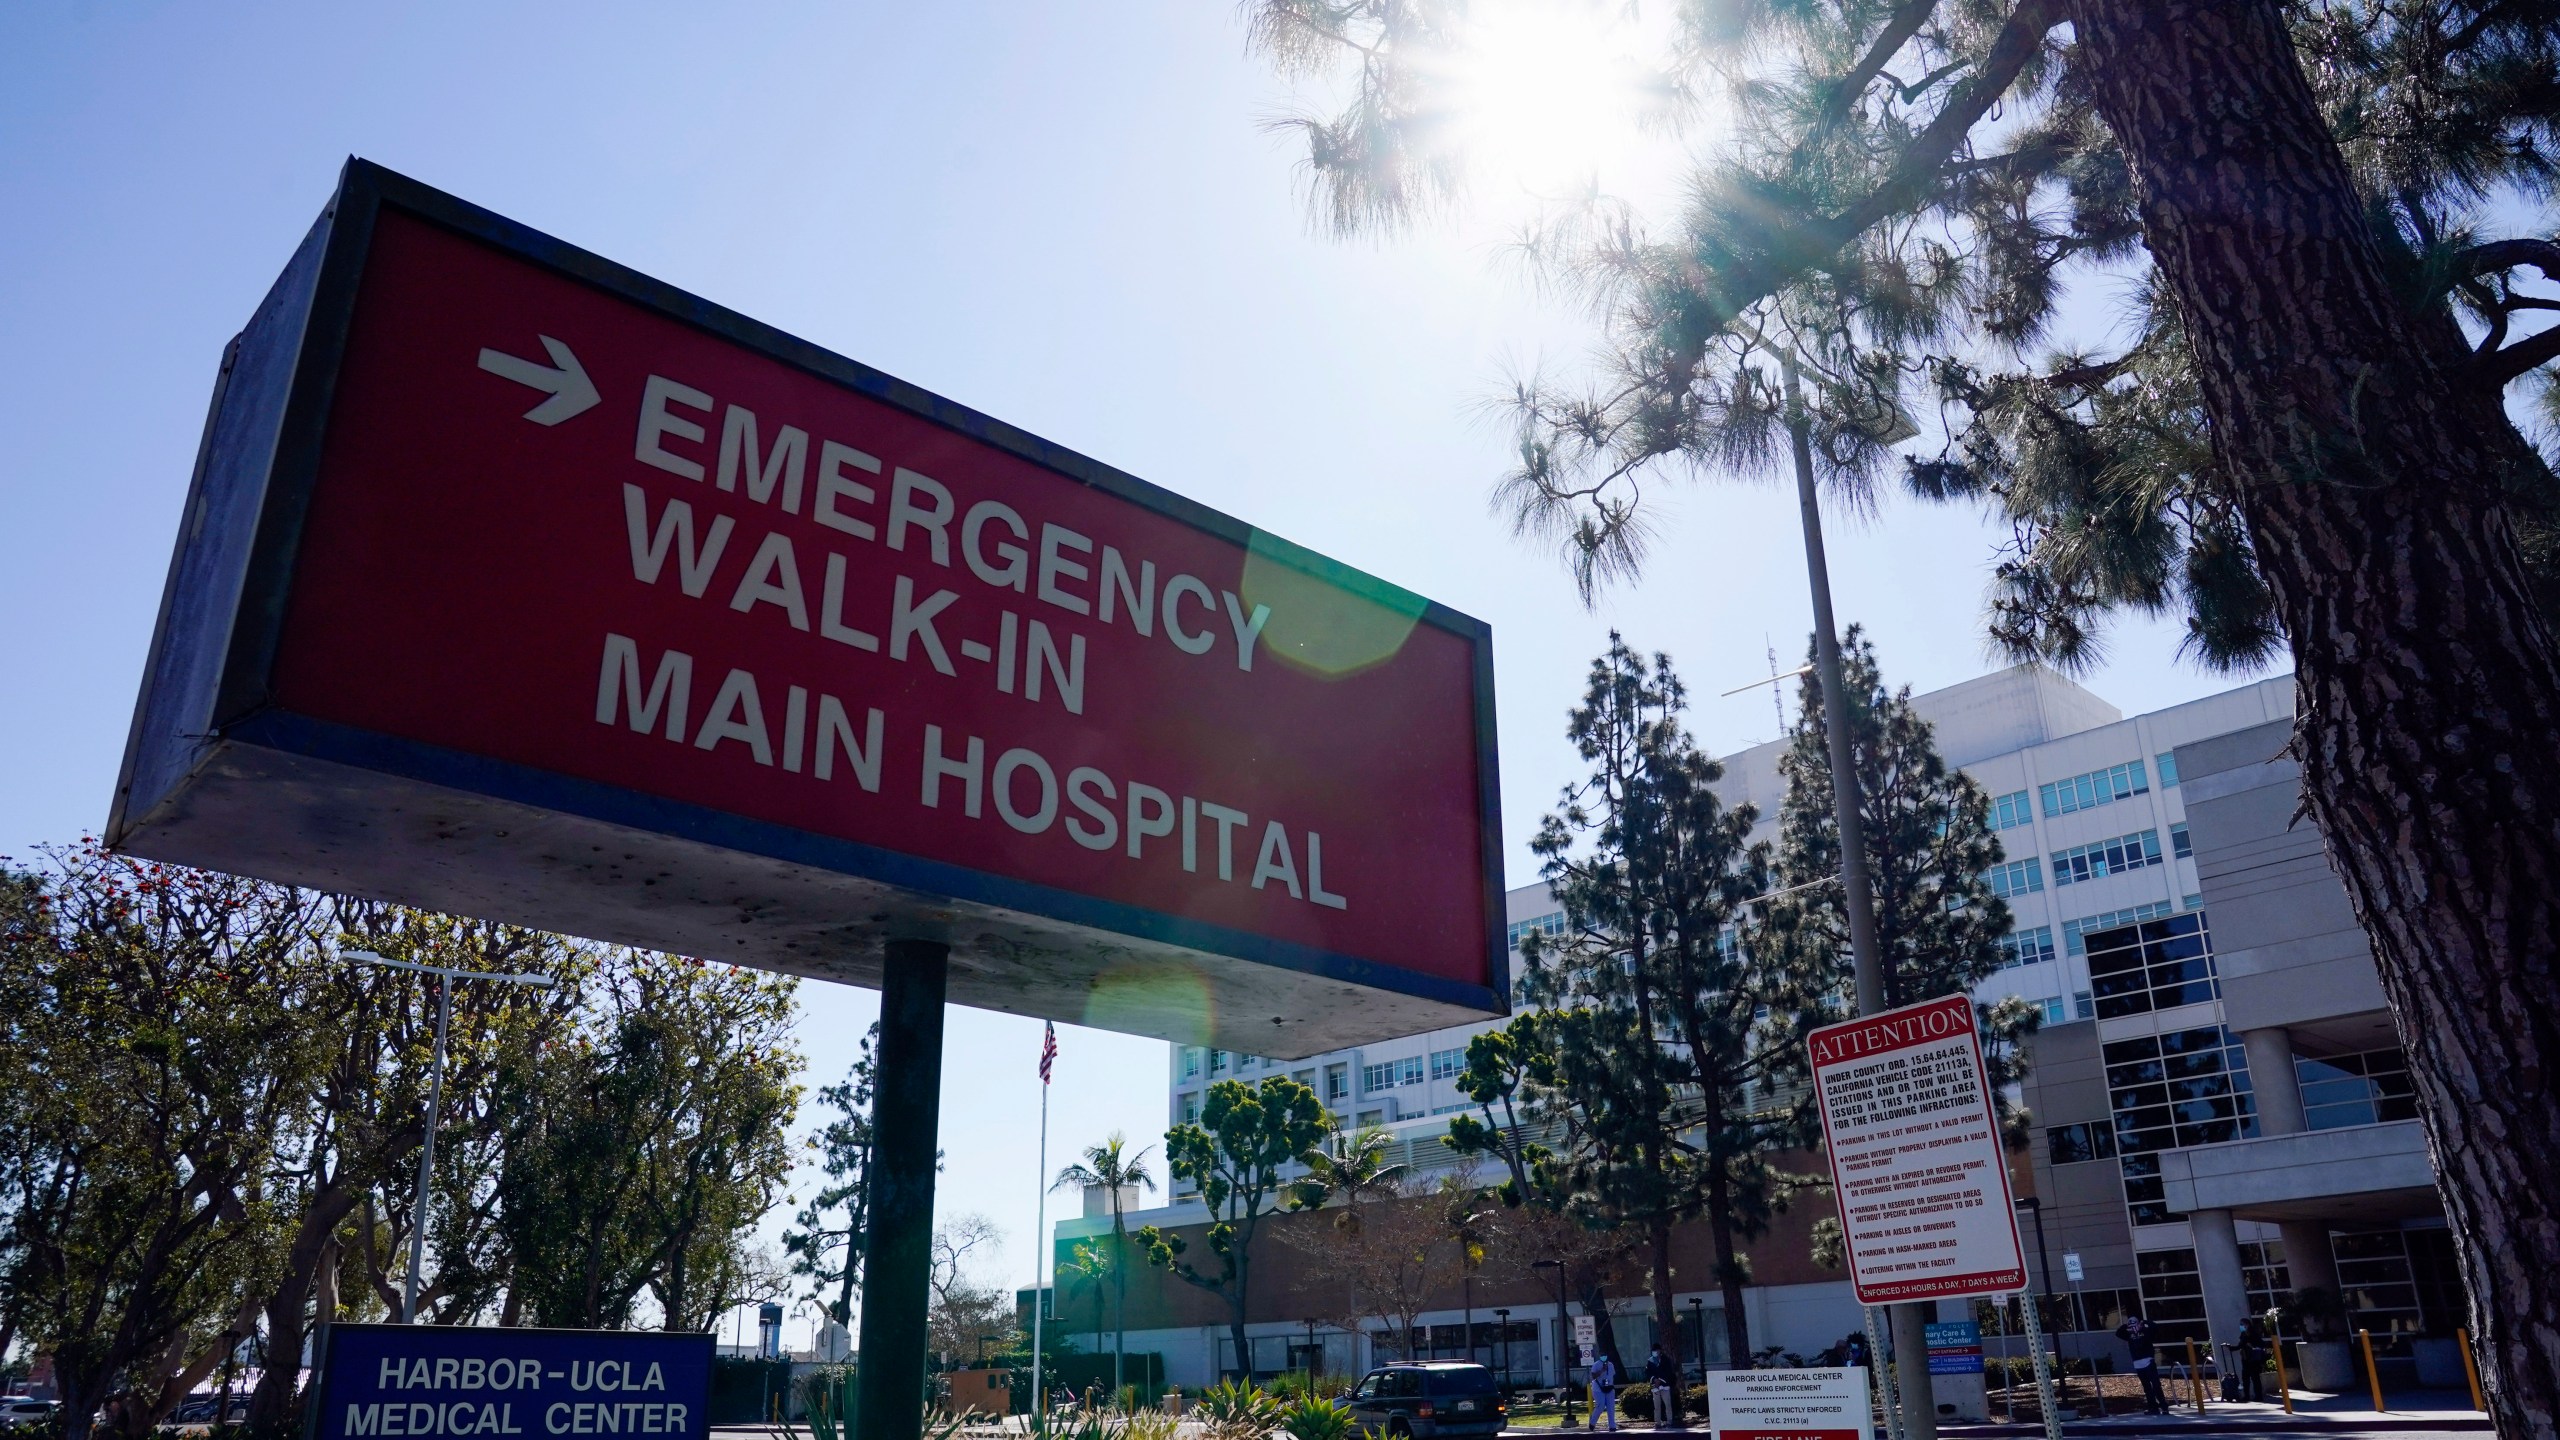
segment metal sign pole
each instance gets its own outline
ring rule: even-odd
[[[1903,1440],[1892,1367],[1888,1364],[1882,1339],[1878,1307],[1862,1306],[1862,1311],[1870,1352],[1870,1369],[1876,1385],[1876,1393],[1884,1417],[1887,1440]]]
[[[2061,1424],[2052,1373],[2045,1349],[2037,1299],[2031,1292],[2021,1297],[2024,1325],[2032,1356],[2039,1405],[2047,1440],[2062,1440]]]
[[[855,1432],[865,1440],[918,1440],[925,1401],[932,1226],[938,1150],[938,1116],[949,947],[940,941],[901,939],[888,941],[881,996],[881,1036],[876,1079],[874,1189],[865,1251]]]

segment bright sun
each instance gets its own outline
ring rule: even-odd
[[[1639,71],[1634,59],[1635,29],[1614,5],[1573,0],[1485,0],[1469,9],[1469,43],[1457,78],[1468,148],[1481,173],[1499,189],[1523,191],[1534,197],[1553,197],[1586,187],[1596,174],[1611,171],[1644,141],[1638,126]]]

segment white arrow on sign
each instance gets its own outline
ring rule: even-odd
[[[524,418],[545,426],[555,425],[601,403],[598,391],[570,349],[558,339],[545,335],[538,337],[557,368],[549,367],[487,347],[479,351],[478,368],[546,393],[550,397],[527,412]]]

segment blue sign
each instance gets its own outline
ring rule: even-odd
[[[1985,1368],[1978,1322],[1968,1321],[1932,1322],[1925,1326],[1929,1371],[1932,1375],[1981,1374]]]
[[[306,1431],[308,1440],[350,1440],[539,1437],[657,1437],[661,1440],[708,1440],[708,1402],[713,1340],[709,1334],[334,1323],[323,1332],[320,1374]]]

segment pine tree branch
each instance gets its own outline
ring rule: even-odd
[[[2466,366],[2469,378],[2478,383],[2499,389],[2519,377],[2560,357],[2560,324],[2556,324],[2532,336],[2500,349],[2475,354]]]
[[[1738,316],[1800,275],[1841,252],[1861,234],[1890,216],[1919,206],[1974,128],[2011,86],[2043,44],[2044,36],[2063,20],[2061,0],[2022,0],[2001,28],[1976,71],[1902,153],[1881,185],[1835,215],[1767,231],[1763,247],[1711,284],[1710,303],[1723,315]]]
[[[2459,280],[2470,280],[2494,272],[2527,265],[2537,267],[2547,278],[2560,279],[2560,242],[2547,239],[2524,237],[2483,243],[2464,250],[2453,258],[2454,274]]]
[[[1824,123],[1835,123],[1844,118],[1875,78],[1919,31],[1937,8],[1937,0],[1905,0],[1855,67],[1835,84],[1819,112]]]

